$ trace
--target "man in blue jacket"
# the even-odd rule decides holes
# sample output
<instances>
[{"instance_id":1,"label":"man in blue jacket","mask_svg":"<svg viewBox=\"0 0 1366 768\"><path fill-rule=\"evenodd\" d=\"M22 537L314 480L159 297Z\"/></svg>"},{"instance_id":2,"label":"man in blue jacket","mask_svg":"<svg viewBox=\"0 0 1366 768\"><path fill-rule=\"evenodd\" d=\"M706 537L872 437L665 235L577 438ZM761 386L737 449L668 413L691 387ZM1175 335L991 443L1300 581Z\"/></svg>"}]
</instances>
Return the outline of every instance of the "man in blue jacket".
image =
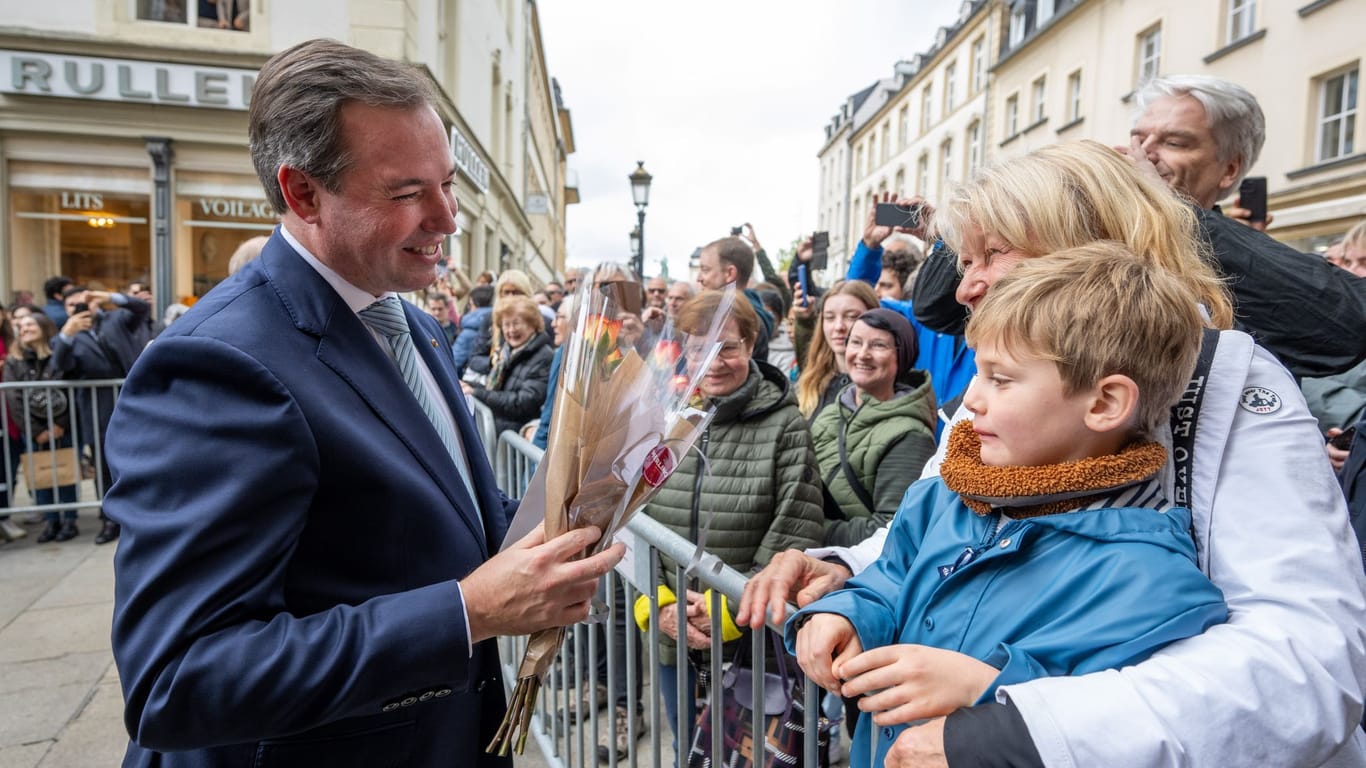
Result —
<instances>
[{"instance_id":1,"label":"man in blue jacket","mask_svg":"<svg viewBox=\"0 0 1366 768\"><path fill-rule=\"evenodd\" d=\"M254 86L248 127L254 164L281 222L259 258L219 285L151 345L129 374L111 425L108 452L116 480L105 509L124 529L115 564L114 652L125 696L126 766L509 766L511 761L484 753L506 709L494 636L570 624L585 617L598 579L621 558L620 548L571 562L600 532L575 530L546 543L539 529L496 555L515 504L497 488L454 374L449 347L433 318L394 295L431 285L443 256L441 242L455 230L454 162L429 81L412 68L333 41L314 39L269 59Z\"/></svg>"}]
</instances>

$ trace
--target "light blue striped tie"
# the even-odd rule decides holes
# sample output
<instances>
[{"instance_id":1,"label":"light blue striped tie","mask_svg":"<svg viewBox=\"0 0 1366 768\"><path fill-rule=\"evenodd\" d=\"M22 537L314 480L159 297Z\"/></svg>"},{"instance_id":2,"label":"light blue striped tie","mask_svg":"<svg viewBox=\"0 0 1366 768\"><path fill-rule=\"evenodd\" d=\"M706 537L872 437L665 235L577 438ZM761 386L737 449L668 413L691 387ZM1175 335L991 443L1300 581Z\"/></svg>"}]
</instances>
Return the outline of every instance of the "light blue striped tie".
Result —
<instances>
[{"instance_id":1,"label":"light blue striped tie","mask_svg":"<svg viewBox=\"0 0 1366 768\"><path fill-rule=\"evenodd\" d=\"M400 300L393 295L375 302L358 313L362 321L386 340L398 365L402 376L448 451L466 489L477 508L478 500L473 488L467 465L467 458L453 426L432 400L420 374L416 351Z\"/></svg>"}]
</instances>

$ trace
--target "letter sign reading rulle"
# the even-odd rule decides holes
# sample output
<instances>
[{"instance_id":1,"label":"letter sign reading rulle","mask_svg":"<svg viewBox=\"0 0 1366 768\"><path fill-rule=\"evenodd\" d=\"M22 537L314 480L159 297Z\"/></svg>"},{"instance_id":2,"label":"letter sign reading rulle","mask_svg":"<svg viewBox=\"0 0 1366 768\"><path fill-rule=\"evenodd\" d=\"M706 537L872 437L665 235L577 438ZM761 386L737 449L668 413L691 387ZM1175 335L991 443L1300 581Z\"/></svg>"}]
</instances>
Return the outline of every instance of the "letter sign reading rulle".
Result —
<instances>
[{"instance_id":1,"label":"letter sign reading rulle","mask_svg":"<svg viewBox=\"0 0 1366 768\"><path fill-rule=\"evenodd\" d=\"M134 60L116 59L0 49L0 93L32 95L235 110L247 110L256 73L254 70Z\"/></svg>"}]
</instances>

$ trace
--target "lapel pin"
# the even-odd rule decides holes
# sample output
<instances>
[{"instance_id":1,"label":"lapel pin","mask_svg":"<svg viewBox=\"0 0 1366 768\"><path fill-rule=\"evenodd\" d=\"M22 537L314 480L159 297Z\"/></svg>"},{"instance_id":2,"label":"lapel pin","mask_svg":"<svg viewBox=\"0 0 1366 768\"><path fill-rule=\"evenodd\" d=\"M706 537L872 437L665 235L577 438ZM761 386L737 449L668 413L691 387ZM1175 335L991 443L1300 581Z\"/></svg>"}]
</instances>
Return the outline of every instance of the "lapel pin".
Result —
<instances>
[{"instance_id":1,"label":"lapel pin","mask_svg":"<svg viewBox=\"0 0 1366 768\"><path fill-rule=\"evenodd\" d=\"M433 339L430 339L431 343L434 348L439 348L438 342L435 338L431 338Z\"/></svg>"}]
</instances>

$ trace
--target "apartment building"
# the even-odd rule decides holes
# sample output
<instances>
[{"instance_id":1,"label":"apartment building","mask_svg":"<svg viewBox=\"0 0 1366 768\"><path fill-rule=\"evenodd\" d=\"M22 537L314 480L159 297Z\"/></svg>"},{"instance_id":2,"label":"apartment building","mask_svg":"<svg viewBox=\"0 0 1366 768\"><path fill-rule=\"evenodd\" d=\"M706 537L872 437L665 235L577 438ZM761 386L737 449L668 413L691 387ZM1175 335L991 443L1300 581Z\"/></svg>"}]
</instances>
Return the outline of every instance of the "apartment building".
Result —
<instances>
[{"instance_id":1,"label":"apartment building","mask_svg":"<svg viewBox=\"0 0 1366 768\"><path fill-rule=\"evenodd\" d=\"M1273 222L1268 233L1305 251L1316 250L1366 216L1366 155L1357 104L1363 48L1359 32L1366 8L1360 0L1222 0L1126 2L1119 0L1019 0L997 7L1006 33L992 75L991 153L1010 157L1056 141L1089 138L1108 144L1126 144L1134 115L1134 91L1149 77L1173 74L1206 74L1239 83L1257 96L1267 117L1267 142L1251 173L1267 177Z\"/></svg>"},{"instance_id":2,"label":"apartment building","mask_svg":"<svg viewBox=\"0 0 1366 768\"><path fill-rule=\"evenodd\" d=\"M843 259L853 252L875 199L887 192L936 200L983 162L987 153L987 117L990 68L995 56L999 14L989 0L963 1L955 24L939 29L932 48L895 64L892 76L851 97L826 130L827 141L821 152L822 170L821 213L830 217L832 266L837 252ZM842 199L826 182L826 164L847 151L847 191Z\"/></svg>"},{"instance_id":3,"label":"apartment building","mask_svg":"<svg viewBox=\"0 0 1366 768\"><path fill-rule=\"evenodd\" d=\"M519 267L544 281L563 266L565 205L578 199L567 183L566 157L573 147L568 118L545 67L534 0L355 0L345 4L308 0L285 3L237 2L227 19L216 18L217 4L180 0L92 0L79 4L0 2L0 121L0 295L7 299L20 289L38 290L46 276L63 273L82 283L116 288L133 279L151 279L159 304L201 295L226 276L227 260L242 239L271 231L276 221L252 168L247 148L246 114L255 73L269 56L307 38L330 37L420 66L439 89L456 165L459 232L447 243L452 262L470 271Z\"/></svg>"}]
</instances>

